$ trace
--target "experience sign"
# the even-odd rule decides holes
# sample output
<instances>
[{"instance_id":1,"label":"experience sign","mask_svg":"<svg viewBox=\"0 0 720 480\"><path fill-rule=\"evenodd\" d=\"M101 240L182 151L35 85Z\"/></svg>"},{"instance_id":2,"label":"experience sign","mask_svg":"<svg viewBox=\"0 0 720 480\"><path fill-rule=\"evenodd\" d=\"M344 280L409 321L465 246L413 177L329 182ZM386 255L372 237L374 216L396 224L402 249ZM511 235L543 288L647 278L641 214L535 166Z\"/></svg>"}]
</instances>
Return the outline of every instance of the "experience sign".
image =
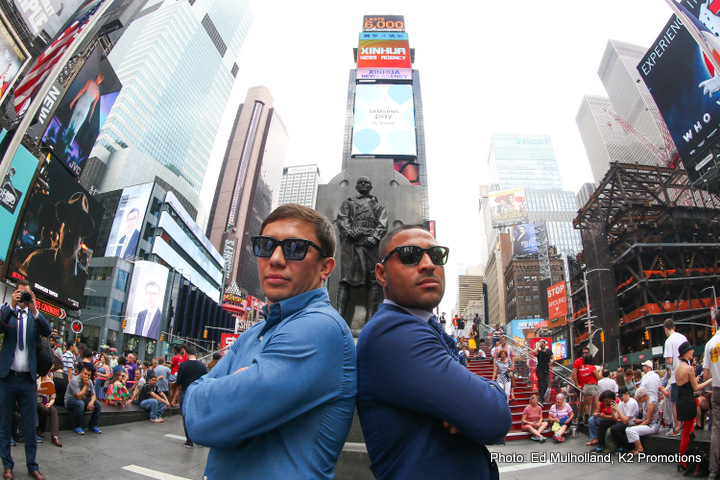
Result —
<instances>
[{"instance_id":1,"label":"experience sign","mask_svg":"<svg viewBox=\"0 0 720 480\"><path fill-rule=\"evenodd\" d=\"M567 315L567 297L565 287L565 283L561 281L547 289L548 303L549 319L551 320Z\"/></svg>"}]
</instances>

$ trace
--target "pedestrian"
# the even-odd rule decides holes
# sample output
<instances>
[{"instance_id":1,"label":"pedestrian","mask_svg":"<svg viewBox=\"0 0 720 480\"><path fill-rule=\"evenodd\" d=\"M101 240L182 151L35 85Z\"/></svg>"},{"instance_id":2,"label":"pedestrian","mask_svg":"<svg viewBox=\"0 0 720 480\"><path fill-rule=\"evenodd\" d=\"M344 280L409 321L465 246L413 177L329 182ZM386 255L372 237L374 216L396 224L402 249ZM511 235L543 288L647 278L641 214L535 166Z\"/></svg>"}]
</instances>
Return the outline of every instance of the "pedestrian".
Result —
<instances>
[{"instance_id":1,"label":"pedestrian","mask_svg":"<svg viewBox=\"0 0 720 480\"><path fill-rule=\"evenodd\" d=\"M177 379L177 383L179 386L179 401L182 408L185 395L189 386L204 375L208 373L207 367L200 361L196 357L196 348L189 345L186 349L187 360L181 363L178 368ZM186 425L185 415L183 415L183 424L186 440L184 444L187 448L192 448L194 444L188 433Z\"/></svg>"},{"instance_id":2,"label":"pedestrian","mask_svg":"<svg viewBox=\"0 0 720 480\"><path fill-rule=\"evenodd\" d=\"M143 386L139 394L139 404L141 408L149 411L150 415L150 421L156 423L161 423L165 421L162 418L165 407L170 407L170 404L166 396L161 392L157 386L157 378L154 373L149 373L146 378L146 382Z\"/></svg>"},{"instance_id":3,"label":"pedestrian","mask_svg":"<svg viewBox=\"0 0 720 480\"><path fill-rule=\"evenodd\" d=\"M37 480L45 480L36 461L37 442L34 434L37 421L37 381L37 335L46 336L51 335L51 327L37 308L35 296L30 287L30 281L20 280L16 289L12 294L9 305L4 305L0 310L0 334L5 334L0 353L0 456L4 466L3 480L13 479L14 462L10 452L11 432L16 403L19 407L25 434L25 457L29 475Z\"/></svg>"},{"instance_id":4,"label":"pedestrian","mask_svg":"<svg viewBox=\"0 0 720 480\"><path fill-rule=\"evenodd\" d=\"M334 478L334 468L351 426L357 389L355 344L347 323L330 304L324 284L334 269L337 240L333 224L324 216L309 208L295 204L285 204L274 210L263 222L258 236L251 237L252 252L256 256L260 285L270 303L263 308L263 319L239 336L223 359L213 370L190 386L184 397L183 412L191 440L211 447L204 474L209 479L241 478L245 479L310 478L321 480Z\"/></svg>"},{"instance_id":5,"label":"pedestrian","mask_svg":"<svg viewBox=\"0 0 720 480\"><path fill-rule=\"evenodd\" d=\"M512 419L505 393L496 383L476 375L461 365L452 338L446 334L433 312L443 298L445 283L444 267L448 257L448 249L439 245L429 232L417 226L404 226L391 231L382 239L379 250L382 259L376 266L377 280L384 290L385 299L375 315L361 331L358 341L358 412L371 463L371 470L376 479L414 479L463 478L469 475L475 478L498 478L498 470L485 444L502 443L510 428ZM473 404L482 406L482 413L468 406L468 398ZM397 348L408 344L413 348Z\"/></svg>"}]
</instances>

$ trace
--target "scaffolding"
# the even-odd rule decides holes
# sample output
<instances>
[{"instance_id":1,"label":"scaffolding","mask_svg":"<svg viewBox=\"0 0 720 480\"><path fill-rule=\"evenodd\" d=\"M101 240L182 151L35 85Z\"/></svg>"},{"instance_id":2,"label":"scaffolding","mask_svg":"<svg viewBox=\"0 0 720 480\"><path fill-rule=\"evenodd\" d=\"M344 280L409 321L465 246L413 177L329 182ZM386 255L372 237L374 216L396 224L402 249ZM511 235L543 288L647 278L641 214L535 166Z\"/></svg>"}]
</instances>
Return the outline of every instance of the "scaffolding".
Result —
<instances>
[{"instance_id":1,"label":"scaffolding","mask_svg":"<svg viewBox=\"0 0 720 480\"><path fill-rule=\"evenodd\" d=\"M608 349L617 356L664 344L664 336L659 329L652 329L652 338L645 338L645 327L657 325L666 319L709 323L713 294L710 289L718 287L720 255L720 196L691 186L684 170L668 167L613 163L590 199L578 213L573 225L582 232L584 271L598 270L598 275L588 276L588 292L592 311L597 317L597 325L604 330ZM577 275L572 282L573 302L577 320L585 319L586 305L582 275ZM703 344L709 337L711 329L693 326L681 330L695 344ZM583 333L577 325L575 332Z\"/></svg>"}]
</instances>

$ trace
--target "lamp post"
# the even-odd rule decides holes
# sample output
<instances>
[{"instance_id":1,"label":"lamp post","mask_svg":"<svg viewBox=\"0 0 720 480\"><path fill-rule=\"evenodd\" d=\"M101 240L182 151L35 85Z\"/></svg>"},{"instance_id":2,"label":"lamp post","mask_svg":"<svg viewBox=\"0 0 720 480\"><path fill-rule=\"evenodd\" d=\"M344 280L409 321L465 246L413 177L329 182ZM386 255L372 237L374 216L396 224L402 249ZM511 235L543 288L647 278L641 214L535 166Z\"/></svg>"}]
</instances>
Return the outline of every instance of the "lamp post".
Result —
<instances>
[{"instance_id":1,"label":"lamp post","mask_svg":"<svg viewBox=\"0 0 720 480\"><path fill-rule=\"evenodd\" d=\"M586 304L588 336L589 342L590 343L591 338L593 331L592 332L591 315L591 308L589 298L589 293L587 283L587 274L598 271L612 271L611 269L605 268L595 268L597 269L585 270L583 273L584 281L584 285L586 300Z\"/></svg>"},{"instance_id":2,"label":"lamp post","mask_svg":"<svg viewBox=\"0 0 720 480\"><path fill-rule=\"evenodd\" d=\"M712 289L713 295L713 306L711 309L711 325L715 320L715 316L717 309L717 300L715 287L716 286L712 285L709 287L707 287L701 290L701 293L705 291L705 290Z\"/></svg>"}]
</instances>

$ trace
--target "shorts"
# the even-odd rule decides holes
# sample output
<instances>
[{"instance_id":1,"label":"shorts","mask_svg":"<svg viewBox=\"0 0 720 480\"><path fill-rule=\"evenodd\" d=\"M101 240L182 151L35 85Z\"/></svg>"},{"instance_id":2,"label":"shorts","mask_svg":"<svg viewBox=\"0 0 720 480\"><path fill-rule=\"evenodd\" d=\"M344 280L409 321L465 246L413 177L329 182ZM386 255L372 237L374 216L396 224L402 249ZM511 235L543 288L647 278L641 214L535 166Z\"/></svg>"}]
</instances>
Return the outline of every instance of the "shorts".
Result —
<instances>
[{"instance_id":1,"label":"shorts","mask_svg":"<svg viewBox=\"0 0 720 480\"><path fill-rule=\"evenodd\" d=\"M589 384L585 384L582 389L583 390L583 394L587 397L594 397L598 396L598 391L597 384L593 383Z\"/></svg>"},{"instance_id":2,"label":"shorts","mask_svg":"<svg viewBox=\"0 0 720 480\"><path fill-rule=\"evenodd\" d=\"M671 404L672 403L676 403L678 399L678 396L679 390L676 383L674 383L670 385L671 392L670 399Z\"/></svg>"},{"instance_id":3,"label":"shorts","mask_svg":"<svg viewBox=\"0 0 720 480\"><path fill-rule=\"evenodd\" d=\"M168 380L171 382L175 382L177 377L176 375L171 374L170 376L169 374Z\"/></svg>"},{"instance_id":4,"label":"shorts","mask_svg":"<svg viewBox=\"0 0 720 480\"><path fill-rule=\"evenodd\" d=\"M460 338L465 338L465 331L462 329L458 329L457 333L457 337Z\"/></svg>"}]
</instances>

